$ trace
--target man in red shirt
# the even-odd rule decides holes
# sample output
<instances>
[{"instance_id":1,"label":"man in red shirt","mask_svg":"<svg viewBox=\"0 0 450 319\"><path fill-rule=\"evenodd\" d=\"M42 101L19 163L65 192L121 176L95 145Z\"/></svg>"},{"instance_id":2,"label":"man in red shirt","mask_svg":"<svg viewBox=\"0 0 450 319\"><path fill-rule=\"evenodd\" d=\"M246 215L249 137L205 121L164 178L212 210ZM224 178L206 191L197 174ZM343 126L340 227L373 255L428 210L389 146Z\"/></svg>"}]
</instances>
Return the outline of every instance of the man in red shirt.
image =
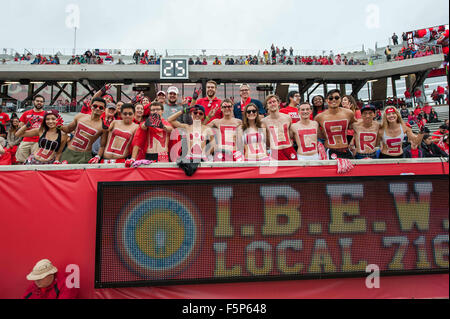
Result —
<instances>
[{"instance_id":1,"label":"man in red shirt","mask_svg":"<svg viewBox=\"0 0 450 319\"><path fill-rule=\"evenodd\" d=\"M0 105L0 123L6 126L10 120L9 116L7 116L9 115L3 112L3 107L4 106Z\"/></svg>"},{"instance_id":2,"label":"man in red shirt","mask_svg":"<svg viewBox=\"0 0 450 319\"><path fill-rule=\"evenodd\" d=\"M439 143L439 142L443 135L446 135L444 134L448 133L448 129L447 125L443 124L444 125L441 125L437 131L432 134L433 138L433 142L437 143L435 144Z\"/></svg>"},{"instance_id":3,"label":"man in red shirt","mask_svg":"<svg viewBox=\"0 0 450 319\"><path fill-rule=\"evenodd\" d=\"M443 87L439 86L437 87L438 101L441 104L445 104L445 89Z\"/></svg>"},{"instance_id":4,"label":"man in red shirt","mask_svg":"<svg viewBox=\"0 0 450 319\"><path fill-rule=\"evenodd\" d=\"M203 123L206 125L216 119L223 119L223 114L221 110L221 105L222 101L216 97L217 87L217 83L211 80L206 83L206 93L207 97L198 99L198 95L197 91L195 91L191 105L200 105L204 107L205 111L206 117Z\"/></svg>"},{"instance_id":5,"label":"man in red shirt","mask_svg":"<svg viewBox=\"0 0 450 319\"><path fill-rule=\"evenodd\" d=\"M414 93L414 95L416 99L416 104L417 102L420 106L424 106L423 105L425 101L424 97L422 95L422 91L418 88L417 87Z\"/></svg>"},{"instance_id":6,"label":"man in red shirt","mask_svg":"<svg viewBox=\"0 0 450 319\"><path fill-rule=\"evenodd\" d=\"M292 118L292 122L295 123L299 122L300 120L299 110L298 107L301 101L301 97L298 91L292 91L288 93L287 101L288 105L284 108L280 109L280 113L286 114L290 116Z\"/></svg>"},{"instance_id":7,"label":"man in red shirt","mask_svg":"<svg viewBox=\"0 0 450 319\"><path fill-rule=\"evenodd\" d=\"M23 296L23 299L76 299L79 289L74 283L74 287L68 287L67 282L67 276L63 273L59 273L57 268L52 265L51 261L47 259L43 259L36 264L31 273L27 275L26 279L33 282L28 288Z\"/></svg>"},{"instance_id":8,"label":"man in red shirt","mask_svg":"<svg viewBox=\"0 0 450 319\"><path fill-rule=\"evenodd\" d=\"M412 103L411 94L409 91L409 89L407 89L404 93L405 98L405 102L407 106L408 107L412 107Z\"/></svg>"},{"instance_id":9,"label":"man in red shirt","mask_svg":"<svg viewBox=\"0 0 450 319\"><path fill-rule=\"evenodd\" d=\"M19 126L22 127L28 123L31 124L30 128L26 130L28 130L36 128L40 128L42 122L45 114L45 112L43 109L45 101L44 97L40 95L36 95L33 100L34 108L31 110L25 112L21 117ZM38 145L39 135L34 137L25 137L19 146L16 153L16 158L18 163L24 163L28 157L36 151Z\"/></svg>"}]
</instances>

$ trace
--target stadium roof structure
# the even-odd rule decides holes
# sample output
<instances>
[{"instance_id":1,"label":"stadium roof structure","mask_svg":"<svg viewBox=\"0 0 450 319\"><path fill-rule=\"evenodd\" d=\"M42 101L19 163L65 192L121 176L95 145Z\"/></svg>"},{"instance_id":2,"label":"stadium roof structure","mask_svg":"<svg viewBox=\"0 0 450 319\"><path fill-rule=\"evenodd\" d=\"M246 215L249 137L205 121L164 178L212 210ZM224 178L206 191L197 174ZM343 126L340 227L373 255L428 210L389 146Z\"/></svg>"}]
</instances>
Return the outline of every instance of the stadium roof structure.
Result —
<instances>
[{"instance_id":1,"label":"stadium roof structure","mask_svg":"<svg viewBox=\"0 0 450 319\"><path fill-rule=\"evenodd\" d=\"M205 93L207 80L214 80L219 83L279 83L281 87L285 83L298 84L300 93L304 95L315 83L330 84L352 84L352 95L356 96L361 89L368 81L381 79L396 78L403 76L415 75L412 88L420 86L432 70L441 67L444 60L444 55L438 54L424 57L384 63L372 65L223 65L189 66L189 79L161 79L161 65L42 65L18 64L0 65L0 85L10 82L18 82L25 85L35 82L41 82L41 87L35 90L33 85L29 89L29 96L25 101L29 100L48 85L56 85L63 92L67 84L61 87L57 82L80 83L92 94L106 83L116 83L133 84L145 82L149 84L164 83L201 83ZM74 90L71 97L77 97ZM2 96L7 97L7 92L3 92Z\"/></svg>"},{"instance_id":2,"label":"stadium roof structure","mask_svg":"<svg viewBox=\"0 0 450 319\"><path fill-rule=\"evenodd\" d=\"M218 79L221 83L264 82L281 82L292 81L296 83L301 80L318 79L333 83L350 82L356 80L368 80L420 72L440 67L444 59L444 55L433 55L425 57L374 65L331 65L243 65L214 65L200 66L190 65L189 70L189 80L160 80L160 65L0 65L0 81L19 81L25 79L32 81L78 81L85 79L96 81L104 81L109 83L122 82L128 79L141 82L183 82L188 83L200 82L204 79Z\"/></svg>"}]
</instances>

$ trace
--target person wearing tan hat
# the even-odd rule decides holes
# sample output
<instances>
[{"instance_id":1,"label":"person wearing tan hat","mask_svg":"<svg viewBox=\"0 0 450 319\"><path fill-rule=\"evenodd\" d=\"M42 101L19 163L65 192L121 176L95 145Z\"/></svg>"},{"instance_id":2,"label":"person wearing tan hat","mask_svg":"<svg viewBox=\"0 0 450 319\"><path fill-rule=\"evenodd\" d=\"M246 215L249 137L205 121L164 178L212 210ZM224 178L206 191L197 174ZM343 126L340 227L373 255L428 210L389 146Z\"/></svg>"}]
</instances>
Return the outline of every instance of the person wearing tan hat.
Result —
<instances>
[{"instance_id":1,"label":"person wearing tan hat","mask_svg":"<svg viewBox=\"0 0 450 319\"><path fill-rule=\"evenodd\" d=\"M68 288L66 284L66 275L58 272L58 269L47 259L43 259L36 264L31 272L26 277L26 279L33 282L26 291L22 299L74 299L77 297L79 289L77 288Z\"/></svg>"}]
</instances>

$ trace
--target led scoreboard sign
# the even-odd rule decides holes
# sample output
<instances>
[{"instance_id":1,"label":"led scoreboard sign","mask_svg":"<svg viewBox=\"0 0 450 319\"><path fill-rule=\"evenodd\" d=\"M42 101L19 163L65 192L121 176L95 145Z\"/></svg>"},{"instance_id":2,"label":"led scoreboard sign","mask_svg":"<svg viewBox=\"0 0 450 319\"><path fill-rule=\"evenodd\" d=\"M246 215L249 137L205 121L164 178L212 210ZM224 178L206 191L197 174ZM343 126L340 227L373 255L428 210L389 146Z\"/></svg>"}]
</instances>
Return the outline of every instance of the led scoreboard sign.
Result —
<instances>
[{"instance_id":1,"label":"led scoreboard sign","mask_svg":"<svg viewBox=\"0 0 450 319\"><path fill-rule=\"evenodd\" d=\"M161 62L160 79L189 79L188 60L180 58L170 58L168 59L162 59Z\"/></svg>"}]
</instances>

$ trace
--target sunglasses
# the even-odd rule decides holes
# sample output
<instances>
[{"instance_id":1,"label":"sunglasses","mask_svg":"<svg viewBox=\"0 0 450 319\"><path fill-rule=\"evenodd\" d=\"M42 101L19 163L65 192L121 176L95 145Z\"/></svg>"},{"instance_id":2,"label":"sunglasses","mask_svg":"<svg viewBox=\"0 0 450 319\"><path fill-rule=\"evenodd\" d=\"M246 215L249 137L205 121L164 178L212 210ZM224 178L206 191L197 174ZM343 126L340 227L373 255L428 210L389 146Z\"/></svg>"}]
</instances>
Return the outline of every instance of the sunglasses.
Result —
<instances>
[{"instance_id":1,"label":"sunglasses","mask_svg":"<svg viewBox=\"0 0 450 319\"><path fill-rule=\"evenodd\" d=\"M131 112L123 112L122 114L125 116L132 116L135 114Z\"/></svg>"},{"instance_id":2,"label":"sunglasses","mask_svg":"<svg viewBox=\"0 0 450 319\"><path fill-rule=\"evenodd\" d=\"M103 106L94 105L92 106L94 109L98 109L102 111L105 110L105 107Z\"/></svg>"},{"instance_id":3,"label":"sunglasses","mask_svg":"<svg viewBox=\"0 0 450 319\"><path fill-rule=\"evenodd\" d=\"M257 110L247 110L246 113L249 114L257 114L258 113Z\"/></svg>"},{"instance_id":4,"label":"sunglasses","mask_svg":"<svg viewBox=\"0 0 450 319\"><path fill-rule=\"evenodd\" d=\"M328 97L328 100L330 101L334 100L333 99L337 101L341 99L341 97L337 96L333 96L335 97Z\"/></svg>"},{"instance_id":5,"label":"sunglasses","mask_svg":"<svg viewBox=\"0 0 450 319\"><path fill-rule=\"evenodd\" d=\"M205 114L203 112L199 111L198 111L191 112L195 115L199 115L202 116Z\"/></svg>"},{"instance_id":6,"label":"sunglasses","mask_svg":"<svg viewBox=\"0 0 450 319\"><path fill-rule=\"evenodd\" d=\"M230 109L234 106L228 105L223 105L222 108L225 108Z\"/></svg>"}]
</instances>

